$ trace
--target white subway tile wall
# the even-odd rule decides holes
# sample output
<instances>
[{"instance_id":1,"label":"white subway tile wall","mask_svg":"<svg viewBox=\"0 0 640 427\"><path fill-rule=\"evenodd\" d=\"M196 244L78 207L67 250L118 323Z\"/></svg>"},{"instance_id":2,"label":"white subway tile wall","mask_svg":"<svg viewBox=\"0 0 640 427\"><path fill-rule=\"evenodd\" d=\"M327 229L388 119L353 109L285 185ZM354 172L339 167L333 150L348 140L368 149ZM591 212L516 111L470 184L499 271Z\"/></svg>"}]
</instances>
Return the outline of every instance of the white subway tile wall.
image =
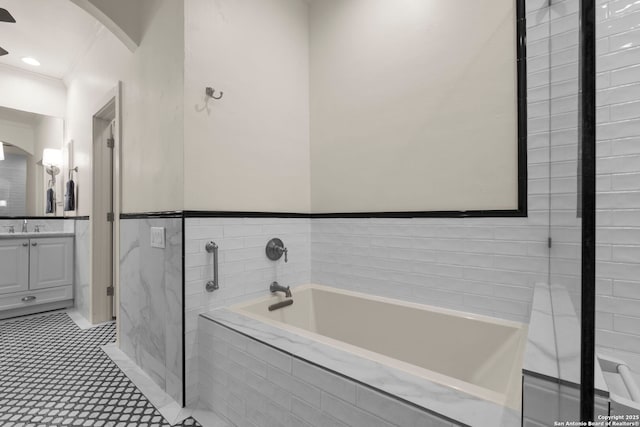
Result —
<instances>
[{"instance_id":1,"label":"white subway tile wall","mask_svg":"<svg viewBox=\"0 0 640 427\"><path fill-rule=\"evenodd\" d=\"M306 218L187 218L185 224L185 319L186 341L187 404L194 405L197 399L197 377L199 373L197 363L197 338L196 334L198 314L242 301L269 294L269 286L274 280L285 286L293 286L310 283L310 220ZM205 283L213 278L212 264L213 256L205 251L205 244L213 240L219 247L219 277L220 289L211 293L206 292ZM271 261L266 257L265 248L268 241L275 237L280 238L288 249L288 262L284 263L284 257L277 261Z\"/></svg>"},{"instance_id":2,"label":"white subway tile wall","mask_svg":"<svg viewBox=\"0 0 640 427\"><path fill-rule=\"evenodd\" d=\"M457 425L364 386L262 344L207 319L198 318L198 334L203 347L199 361L199 387L202 405L226 417L238 426L276 425L298 427L343 427L350 426L375 427L408 426L441 427Z\"/></svg>"},{"instance_id":3,"label":"white subway tile wall","mask_svg":"<svg viewBox=\"0 0 640 427\"><path fill-rule=\"evenodd\" d=\"M547 281L548 255L546 249L548 228L546 212L531 212L531 218L460 219L313 219L311 223L312 282L428 304L437 305L526 322L528 318L532 287L536 282Z\"/></svg>"},{"instance_id":4,"label":"white subway tile wall","mask_svg":"<svg viewBox=\"0 0 640 427\"><path fill-rule=\"evenodd\" d=\"M640 104L640 5L635 0L618 0L612 1L598 0L597 43L597 69L598 73L597 98L599 121L597 129L598 157L597 228L598 256L597 270L598 281L596 342L599 351L622 359L628 362L640 383Z\"/></svg>"}]
</instances>

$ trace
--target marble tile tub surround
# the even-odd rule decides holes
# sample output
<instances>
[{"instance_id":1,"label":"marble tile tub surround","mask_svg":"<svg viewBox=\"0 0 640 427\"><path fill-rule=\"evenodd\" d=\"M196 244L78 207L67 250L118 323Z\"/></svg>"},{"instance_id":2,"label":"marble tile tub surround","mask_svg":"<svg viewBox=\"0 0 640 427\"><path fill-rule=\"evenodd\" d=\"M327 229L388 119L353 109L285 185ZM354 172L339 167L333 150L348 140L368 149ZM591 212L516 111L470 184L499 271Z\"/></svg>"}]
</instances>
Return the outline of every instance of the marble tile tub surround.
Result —
<instances>
[{"instance_id":1,"label":"marble tile tub surround","mask_svg":"<svg viewBox=\"0 0 640 427\"><path fill-rule=\"evenodd\" d=\"M75 243L74 300L75 308L85 319L90 320L90 296L89 292L90 276L90 223L89 219L75 220Z\"/></svg>"},{"instance_id":2,"label":"marble tile tub surround","mask_svg":"<svg viewBox=\"0 0 640 427\"><path fill-rule=\"evenodd\" d=\"M276 279L283 286L293 286L310 283L311 262L310 257L310 219L306 218L185 218L185 319L186 341L187 405L194 406L197 399L197 319L199 314L221 307L267 294L269 285ZM206 292L204 288L206 282L212 278L212 255L206 252L205 245L211 239L219 245L219 271L220 289L212 293ZM279 237L288 249L288 262L284 263L284 257L277 261L270 261L265 254L265 246L272 237Z\"/></svg>"},{"instance_id":3,"label":"marble tile tub surround","mask_svg":"<svg viewBox=\"0 0 640 427\"><path fill-rule=\"evenodd\" d=\"M451 426L460 424L478 426L520 426L520 413L429 381L422 380L406 373L247 317L223 308L200 316L198 331L200 343L200 402L225 416L238 425L264 425L257 420L268 420L267 425L358 426ZM450 416L458 422L442 417L431 411ZM400 396L404 402L392 396Z\"/></svg>"},{"instance_id":4,"label":"marble tile tub surround","mask_svg":"<svg viewBox=\"0 0 640 427\"><path fill-rule=\"evenodd\" d=\"M182 340L182 218L148 218L146 219L121 219L120 227L120 348L128 356L169 395L178 402L182 402L183 379ZM165 227L165 249L151 248L150 243L150 227Z\"/></svg>"}]
</instances>

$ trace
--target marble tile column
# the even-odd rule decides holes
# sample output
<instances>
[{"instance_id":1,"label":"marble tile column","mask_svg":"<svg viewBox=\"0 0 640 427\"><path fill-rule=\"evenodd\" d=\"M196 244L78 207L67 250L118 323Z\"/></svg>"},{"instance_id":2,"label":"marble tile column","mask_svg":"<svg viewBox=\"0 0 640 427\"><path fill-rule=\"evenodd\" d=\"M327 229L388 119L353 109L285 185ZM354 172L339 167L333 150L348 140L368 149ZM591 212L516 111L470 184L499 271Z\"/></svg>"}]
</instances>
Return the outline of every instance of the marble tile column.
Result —
<instances>
[{"instance_id":1,"label":"marble tile column","mask_svg":"<svg viewBox=\"0 0 640 427\"><path fill-rule=\"evenodd\" d=\"M120 226L120 348L164 390L178 402L182 401L182 218L146 218L144 219L122 219ZM165 227L165 248L152 248L150 244L150 227Z\"/></svg>"}]
</instances>

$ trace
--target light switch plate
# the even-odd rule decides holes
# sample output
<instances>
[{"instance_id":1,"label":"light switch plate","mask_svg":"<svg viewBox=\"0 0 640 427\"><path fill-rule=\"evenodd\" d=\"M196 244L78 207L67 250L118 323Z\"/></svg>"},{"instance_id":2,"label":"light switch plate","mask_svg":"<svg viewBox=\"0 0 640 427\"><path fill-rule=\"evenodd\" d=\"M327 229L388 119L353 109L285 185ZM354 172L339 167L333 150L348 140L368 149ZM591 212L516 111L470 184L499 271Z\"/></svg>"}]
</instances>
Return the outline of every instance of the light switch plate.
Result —
<instances>
[{"instance_id":1,"label":"light switch plate","mask_svg":"<svg viewBox=\"0 0 640 427\"><path fill-rule=\"evenodd\" d=\"M165 248L165 227L151 227L151 231L150 242L151 247L160 248Z\"/></svg>"}]
</instances>

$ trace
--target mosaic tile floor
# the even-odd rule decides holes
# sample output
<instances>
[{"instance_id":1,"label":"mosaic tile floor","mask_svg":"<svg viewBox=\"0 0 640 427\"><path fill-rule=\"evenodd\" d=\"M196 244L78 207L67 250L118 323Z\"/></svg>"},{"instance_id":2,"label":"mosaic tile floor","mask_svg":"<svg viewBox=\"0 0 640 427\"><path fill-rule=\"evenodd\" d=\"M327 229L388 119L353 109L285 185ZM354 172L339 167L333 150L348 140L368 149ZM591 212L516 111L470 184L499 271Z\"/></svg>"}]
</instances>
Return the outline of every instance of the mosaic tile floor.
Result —
<instances>
[{"instance_id":1,"label":"mosaic tile floor","mask_svg":"<svg viewBox=\"0 0 640 427\"><path fill-rule=\"evenodd\" d=\"M84 426L103 427L138 426L142 427L171 426L157 410L99 347L115 341L115 324L111 323L84 330L79 329L65 313L60 312L41 316L18 319L0 323L0 427L57 426ZM177 426L201 426L192 418L188 418Z\"/></svg>"}]
</instances>

